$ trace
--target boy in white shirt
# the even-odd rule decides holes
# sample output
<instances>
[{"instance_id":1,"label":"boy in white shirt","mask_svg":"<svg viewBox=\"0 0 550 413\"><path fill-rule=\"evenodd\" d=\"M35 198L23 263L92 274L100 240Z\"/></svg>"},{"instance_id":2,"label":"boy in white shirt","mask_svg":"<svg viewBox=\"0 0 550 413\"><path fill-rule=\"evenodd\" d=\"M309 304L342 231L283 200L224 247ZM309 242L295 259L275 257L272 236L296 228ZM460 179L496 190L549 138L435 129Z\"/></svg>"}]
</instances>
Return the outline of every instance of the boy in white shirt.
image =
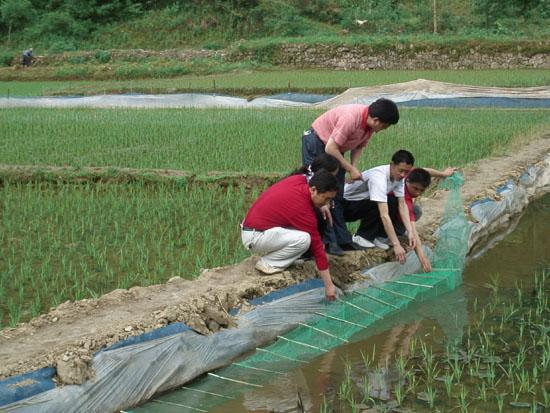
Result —
<instances>
[{"instance_id":1,"label":"boy in white shirt","mask_svg":"<svg viewBox=\"0 0 550 413\"><path fill-rule=\"evenodd\" d=\"M392 157L390 164L376 167L367 170L362 173L362 181L355 181L344 186L344 217L347 222L362 220L353 240L356 244L366 247L378 246L387 250L388 246L380 238L387 236L397 258L400 263L404 263L406 252L399 241L391 218L392 212L398 212L407 234L409 247L414 250L416 243L416 238L411 228L408 208L404 198L404 179L414 166L414 156L406 150L399 150ZM393 195L388 196L392 191Z\"/></svg>"}]
</instances>

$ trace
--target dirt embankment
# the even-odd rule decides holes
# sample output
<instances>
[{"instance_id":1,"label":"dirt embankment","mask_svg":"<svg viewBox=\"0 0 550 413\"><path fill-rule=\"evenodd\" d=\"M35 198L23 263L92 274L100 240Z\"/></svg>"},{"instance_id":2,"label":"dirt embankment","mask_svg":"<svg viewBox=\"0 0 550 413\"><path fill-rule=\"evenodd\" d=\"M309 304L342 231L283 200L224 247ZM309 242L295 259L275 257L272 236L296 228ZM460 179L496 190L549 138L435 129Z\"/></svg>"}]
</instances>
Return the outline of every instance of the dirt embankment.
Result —
<instances>
[{"instance_id":1,"label":"dirt embankment","mask_svg":"<svg viewBox=\"0 0 550 413\"><path fill-rule=\"evenodd\" d=\"M235 320L227 314L229 309L238 306L246 308L248 300L315 276L315 270L311 262L292 267L288 271L271 276L262 276L254 268L255 258L249 258L236 265L205 270L196 280L188 281L176 277L164 284L147 287L135 287L128 290L116 290L97 299L93 299L64 303L48 313L15 328L6 328L0 332L0 377L6 377L51 365L57 367L60 382L77 383L94 376L90 367L93 353L128 337L161 327L172 322L183 321L201 334L208 334L233 325ZM483 196L496 197L495 189L509 178L518 178L527 165L538 163L550 153L550 134L546 134L518 149L513 155L483 160L463 170L466 182L462 191L466 206L470 201ZM331 257L331 270L337 284L343 285L361 277L360 270L392 258L381 250L370 250L365 252L352 252L343 257ZM433 240L433 235L443 211L446 195L445 191L439 190L420 202L424 212L418 226L422 237L430 244Z\"/></svg>"}]
</instances>

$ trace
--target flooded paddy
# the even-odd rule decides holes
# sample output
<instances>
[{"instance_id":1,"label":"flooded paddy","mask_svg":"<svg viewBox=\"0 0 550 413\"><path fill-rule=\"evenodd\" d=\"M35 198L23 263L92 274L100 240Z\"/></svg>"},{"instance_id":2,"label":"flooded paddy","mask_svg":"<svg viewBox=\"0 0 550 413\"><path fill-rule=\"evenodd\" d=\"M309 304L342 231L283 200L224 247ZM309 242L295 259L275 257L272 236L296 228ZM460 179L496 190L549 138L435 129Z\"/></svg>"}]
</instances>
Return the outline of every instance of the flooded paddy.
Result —
<instances>
[{"instance_id":1,"label":"flooded paddy","mask_svg":"<svg viewBox=\"0 0 550 413\"><path fill-rule=\"evenodd\" d=\"M549 378L550 362L550 342L547 332L548 328L550 276L550 195L546 195L530 205L510 233L483 254L469 262L463 275L464 284L452 292L407 308L360 334L352 343L343 345L292 371L277 375L260 389L255 389L237 396L211 411L220 413L237 412L335 412L390 411L407 412L460 411L495 412L499 411L540 412L550 410ZM135 410L160 412L193 411L181 406L186 402L175 392L165 395ZM220 394L225 386L220 383Z\"/></svg>"}]
</instances>

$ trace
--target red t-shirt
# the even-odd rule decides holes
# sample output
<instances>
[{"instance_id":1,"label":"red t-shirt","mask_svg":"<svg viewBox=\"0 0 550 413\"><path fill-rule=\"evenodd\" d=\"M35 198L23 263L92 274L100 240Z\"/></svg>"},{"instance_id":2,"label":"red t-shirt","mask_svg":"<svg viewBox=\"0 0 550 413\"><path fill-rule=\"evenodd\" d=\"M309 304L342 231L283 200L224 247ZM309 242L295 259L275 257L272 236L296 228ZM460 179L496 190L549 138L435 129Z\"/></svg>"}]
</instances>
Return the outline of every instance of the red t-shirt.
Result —
<instances>
[{"instance_id":1,"label":"red t-shirt","mask_svg":"<svg viewBox=\"0 0 550 413\"><path fill-rule=\"evenodd\" d=\"M409 211L409 215L411 223L416 221L416 217L413 210L414 202L412 197L408 190L406 182L405 181L404 190L404 199L406 204Z\"/></svg>"},{"instance_id":2,"label":"red t-shirt","mask_svg":"<svg viewBox=\"0 0 550 413\"><path fill-rule=\"evenodd\" d=\"M317 228L317 219L312 201L308 183L306 177L300 174L288 177L275 184L262 193L249 210L243 222L243 226L260 230L267 230L271 228L278 227L300 230L308 233L311 238L311 247L318 270L325 270L329 267L328 260L321 237Z\"/></svg>"}]
</instances>

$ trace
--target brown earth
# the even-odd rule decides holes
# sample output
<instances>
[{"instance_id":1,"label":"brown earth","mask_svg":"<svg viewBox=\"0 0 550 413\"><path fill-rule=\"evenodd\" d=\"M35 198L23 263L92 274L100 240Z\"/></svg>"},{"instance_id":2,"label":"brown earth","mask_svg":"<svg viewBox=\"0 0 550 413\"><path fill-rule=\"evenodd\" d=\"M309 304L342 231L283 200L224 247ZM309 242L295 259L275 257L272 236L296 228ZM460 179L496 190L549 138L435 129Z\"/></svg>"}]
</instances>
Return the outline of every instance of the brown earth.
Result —
<instances>
[{"instance_id":1,"label":"brown earth","mask_svg":"<svg viewBox=\"0 0 550 413\"><path fill-rule=\"evenodd\" d=\"M0 330L0 377L3 378L48 366L57 366L60 383L81 383L95 374L90 367L93 353L128 337L139 334L181 320L201 334L208 334L234 325L234 319L227 314L230 308L241 306L246 309L248 300L315 276L313 264L309 262L291 267L288 271L271 276L262 276L254 268L255 257L251 257L236 265L204 270L196 280L188 281L175 277L164 284L147 287L134 287L127 290L116 290L99 298L63 303L48 313L16 327ZM487 196L496 198L496 188L510 178L517 179L523 172L526 166L542 161L550 152L550 135L548 131L528 143L517 144L512 155L484 159L462 170L466 181L462 191L466 206L474 199ZM351 252L342 257L331 257L331 271L336 283L341 286L362 277L359 271L363 268L391 259L387 253L379 250L370 250L363 252ZM446 195L445 191L437 190L420 201L423 209L423 218L418 224L419 231L423 239L430 244L434 241L433 235L443 211Z\"/></svg>"}]
</instances>

